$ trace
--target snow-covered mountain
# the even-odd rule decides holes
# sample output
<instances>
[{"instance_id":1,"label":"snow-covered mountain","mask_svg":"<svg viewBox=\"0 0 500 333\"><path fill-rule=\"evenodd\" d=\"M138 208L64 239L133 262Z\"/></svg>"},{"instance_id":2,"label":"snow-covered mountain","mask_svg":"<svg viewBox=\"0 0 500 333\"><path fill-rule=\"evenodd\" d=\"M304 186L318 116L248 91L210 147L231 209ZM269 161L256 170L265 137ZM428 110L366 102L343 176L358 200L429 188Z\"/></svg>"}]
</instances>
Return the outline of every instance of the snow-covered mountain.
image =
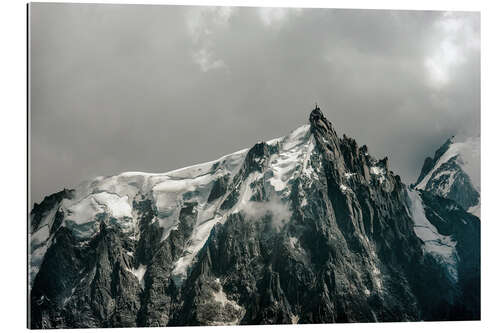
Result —
<instances>
[{"instance_id":1,"label":"snow-covered mountain","mask_svg":"<svg viewBox=\"0 0 500 333\"><path fill-rule=\"evenodd\" d=\"M453 136L445 142L435 153L433 158L427 157L425 161L420 174L414 186L417 189L429 191L435 194L455 201L471 213L479 217L480 215L480 137L470 138L461 142L457 142Z\"/></svg>"},{"instance_id":2,"label":"snow-covered mountain","mask_svg":"<svg viewBox=\"0 0 500 333\"><path fill-rule=\"evenodd\" d=\"M359 147L354 139L338 136L319 108L311 112L309 122L284 137L271 140L209 162L161 174L130 172L110 177L101 177L47 197L33 208L30 217L30 328L254 324L479 319L479 220L452 201L418 189L410 189L389 169L387 157L379 160L371 157L366 146Z\"/></svg>"}]
</instances>

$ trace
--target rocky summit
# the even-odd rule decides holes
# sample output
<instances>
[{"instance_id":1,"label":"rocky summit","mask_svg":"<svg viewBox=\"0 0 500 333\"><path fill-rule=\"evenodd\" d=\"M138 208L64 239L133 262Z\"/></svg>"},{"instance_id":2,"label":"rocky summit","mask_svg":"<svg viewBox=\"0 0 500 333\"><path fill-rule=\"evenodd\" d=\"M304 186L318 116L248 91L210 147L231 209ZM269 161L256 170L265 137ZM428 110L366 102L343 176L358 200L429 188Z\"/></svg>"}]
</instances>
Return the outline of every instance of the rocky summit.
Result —
<instances>
[{"instance_id":1,"label":"rocky summit","mask_svg":"<svg viewBox=\"0 0 500 333\"><path fill-rule=\"evenodd\" d=\"M424 162L420 175L413 187L431 192L436 195L454 200L466 210L480 218L480 141L479 137L471 138L462 142L457 142L453 136L445 142L435 153L433 158L427 157Z\"/></svg>"},{"instance_id":2,"label":"rocky summit","mask_svg":"<svg viewBox=\"0 0 500 333\"><path fill-rule=\"evenodd\" d=\"M426 186L407 187L390 169L387 158L377 159L370 155L366 146L359 146L353 138L338 136L332 124L318 107L310 113L309 122L287 135L220 158L214 161L160 174L129 172L84 182L76 188L51 195L34 207L30 215L29 324L31 328L57 328L316 323L444 320L480 320L480 219L468 212L460 198L437 195ZM434 159L426 163L419 184L433 170L442 167Z\"/></svg>"}]
</instances>

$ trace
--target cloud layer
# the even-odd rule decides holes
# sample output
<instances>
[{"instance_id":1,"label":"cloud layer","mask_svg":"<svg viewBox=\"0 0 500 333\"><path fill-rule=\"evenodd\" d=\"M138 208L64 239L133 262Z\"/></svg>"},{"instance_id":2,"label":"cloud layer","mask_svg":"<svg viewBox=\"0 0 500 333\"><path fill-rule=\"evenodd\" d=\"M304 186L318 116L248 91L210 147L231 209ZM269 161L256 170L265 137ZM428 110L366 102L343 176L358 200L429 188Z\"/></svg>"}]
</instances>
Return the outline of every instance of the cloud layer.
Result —
<instances>
[{"instance_id":1,"label":"cloud layer","mask_svg":"<svg viewBox=\"0 0 500 333\"><path fill-rule=\"evenodd\" d=\"M367 145L373 154L379 157L390 156L390 166L408 182L415 180L425 156L429 155L449 136L467 137L480 135L480 25L478 13L311 9L224 8L130 5L56 4L31 4L31 151L32 199L39 202L45 195L92 177L132 170L161 172L204 161L253 145L257 141L284 135L307 121L309 111L317 101L339 133L344 133Z\"/></svg>"}]
</instances>

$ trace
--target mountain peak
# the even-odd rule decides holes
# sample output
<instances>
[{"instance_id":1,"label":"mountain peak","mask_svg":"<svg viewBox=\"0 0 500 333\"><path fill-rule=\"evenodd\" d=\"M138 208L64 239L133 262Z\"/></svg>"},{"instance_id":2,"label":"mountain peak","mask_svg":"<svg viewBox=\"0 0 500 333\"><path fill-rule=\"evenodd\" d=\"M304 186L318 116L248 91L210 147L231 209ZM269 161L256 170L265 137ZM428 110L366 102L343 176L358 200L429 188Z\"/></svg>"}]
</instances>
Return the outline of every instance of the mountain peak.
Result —
<instances>
[{"instance_id":1,"label":"mountain peak","mask_svg":"<svg viewBox=\"0 0 500 333\"><path fill-rule=\"evenodd\" d=\"M455 137L454 135L450 137L434 152L434 157L426 157L426 158L422 167L420 174L415 183L415 185L419 184L424 178L432 169L439 160L449 149L451 145L455 143Z\"/></svg>"},{"instance_id":2,"label":"mountain peak","mask_svg":"<svg viewBox=\"0 0 500 333\"><path fill-rule=\"evenodd\" d=\"M312 124L312 122L318 120L322 118L324 118L324 116L319 106L316 104L314 109L311 112L309 118L309 120Z\"/></svg>"},{"instance_id":3,"label":"mountain peak","mask_svg":"<svg viewBox=\"0 0 500 333\"><path fill-rule=\"evenodd\" d=\"M467 319L479 317L479 226L478 219L466 213L450 200L436 197L429 192L407 191L400 178L388 169L388 158L378 160L368 155L368 148L345 136L340 138L317 105L310 115L310 125L301 126L285 136L264 142L212 161L159 174L128 172L82 183L75 191L64 191L49 197L31 214L29 271L30 303L30 328L110 326L114 327L292 323L377 321ZM343 295L341 303L334 302L338 294ZM453 312L458 303L464 311ZM430 290L428 281L438 281ZM312 282L320 281L320 289Z\"/></svg>"},{"instance_id":4,"label":"mountain peak","mask_svg":"<svg viewBox=\"0 0 500 333\"><path fill-rule=\"evenodd\" d=\"M441 146L436 151L433 158L427 156L417 181L414 185L415 188L432 192L433 194L454 200L465 209L479 216L480 191L479 172L480 151L478 138L471 138L462 142L457 142L453 135Z\"/></svg>"},{"instance_id":5,"label":"mountain peak","mask_svg":"<svg viewBox=\"0 0 500 333\"><path fill-rule=\"evenodd\" d=\"M335 130L334 132L334 130L331 122L326 118L317 103L315 107L311 112L309 117L309 121L311 125L313 132L318 132L323 134L321 135L334 135L337 141Z\"/></svg>"}]
</instances>

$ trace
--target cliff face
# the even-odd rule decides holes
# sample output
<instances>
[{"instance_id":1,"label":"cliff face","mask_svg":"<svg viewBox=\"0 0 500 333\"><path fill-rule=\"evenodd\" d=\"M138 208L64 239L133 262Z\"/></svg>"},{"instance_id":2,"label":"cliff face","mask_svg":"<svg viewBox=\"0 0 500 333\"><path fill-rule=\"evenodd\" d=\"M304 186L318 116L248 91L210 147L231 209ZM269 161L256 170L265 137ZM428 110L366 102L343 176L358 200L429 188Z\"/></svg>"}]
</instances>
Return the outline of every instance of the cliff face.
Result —
<instances>
[{"instance_id":1,"label":"cliff face","mask_svg":"<svg viewBox=\"0 0 500 333\"><path fill-rule=\"evenodd\" d=\"M434 196L430 193L408 189L388 167L387 159L377 160L371 157L366 146L359 147L353 138L338 137L332 125L317 108L310 115L310 125L302 126L285 137L256 144L253 148L232 154L215 161L159 175L135 173L97 179L51 201L33 214L31 244L33 280L31 291L31 328L256 324L444 320L479 319L479 228L479 219L465 211L453 201Z\"/></svg>"}]
</instances>

